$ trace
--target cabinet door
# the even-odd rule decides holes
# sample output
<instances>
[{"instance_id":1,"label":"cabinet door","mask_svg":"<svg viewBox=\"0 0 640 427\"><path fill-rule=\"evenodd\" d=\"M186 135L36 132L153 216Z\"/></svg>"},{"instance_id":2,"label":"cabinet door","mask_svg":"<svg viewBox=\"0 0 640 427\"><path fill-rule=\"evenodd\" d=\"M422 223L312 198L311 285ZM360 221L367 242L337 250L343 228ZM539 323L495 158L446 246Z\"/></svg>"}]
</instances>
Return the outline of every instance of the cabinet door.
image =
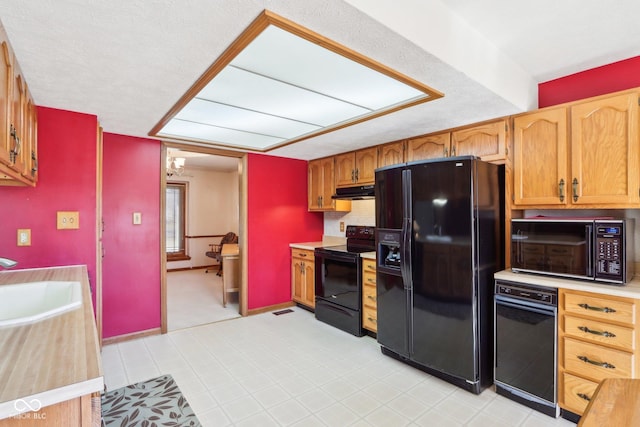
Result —
<instances>
[{"instance_id":1,"label":"cabinet door","mask_svg":"<svg viewBox=\"0 0 640 427\"><path fill-rule=\"evenodd\" d=\"M309 161L308 166L308 209L311 211L322 210L321 197L323 194L323 166L322 159L318 160Z\"/></svg>"},{"instance_id":2,"label":"cabinet door","mask_svg":"<svg viewBox=\"0 0 640 427\"><path fill-rule=\"evenodd\" d=\"M355 153L355 176L357 184L363 185L374 184L375 182L375 170L378 164L377 147L373 147L368 149L360 150Z\"/></svg>"},{"instance_id":3,"label":"cabinet door","mask_svg":"<svg viewBox=\"0 0 640 427\"><path fill-rule=\"evenodd\" d=\"M314 261L313 256L309 261L309 259L303 262L304 280L303 300L306 305L313 308L315 307L315 274Z\"/></svg>"},{"instance_id":4,"label":"cabinet door","mask_svg":"<svg viewBox=\"0 0 640 427\"><path fill-rule=\"evenodd\" d=\"M335 156L335 187L349 187L354 185L355 181L355 154L352 152Z\"/></svg>"},{"instance_id":5,"label":"cabinet door","mask_svg":"<svg viewBox=\"0 0 640 427\"><path fill-rule=\"evenodd\" d=\"M506 160L507 123L505 118L497 121L476 126L452 132L451 137L451 156L474 155L480 157L484 161L500 163Z\"/></svg>"},{"instance_id":6,"label":"cabinet door","mask_svg":"<svg viewBox=\"0 0 640 427\"><path fill-rule=\"evenodd\" d=\"M11 94L10 90L12 86L11 70L11 60L9 47L7 41L3 40L0 45L0 162L6 165L10 165L10 152L12 148L12 139L10 136L10 116ZM0 37L3 35L0 32Z\"/></svg>"},{"instance_id":7,"label":"cabinet door","mask_svg":"<svg viewBox=\"0 0 640 427\"><path fill-rule=\"evenodd\" d=\"M303 289L304 277L303 260L299 258L292 258L292 299L297 302L303 302Z\"/></svg>"},{"instance_id":8,"label":"cabinet door","mask_svg":"<svg viewBox=\"0 0 640 427\"><path fill-rule=\"evenodd\" d=\"M322 210L335 210L336 206L336 201L331 198L335 192L334 177L334 158L326 158L321 160L322 180L322 190L320 193L321 198L320 199Z\"/></svg>"},{"instance_id":9,"label":"cabinet door","mask_svg":"<svg viewBox=\"0 0 640 427\"><path fill-rule=\"evenodd\" d=\"M519 116L514 118L513 149L513 200L515 205L567 205L569 198L570 185L567 172L567 108L559 108Z\"/></svg>"},{"instance_id":10,"label":"cabinet door","mask_svg":"<svg viewBox=\"0 0 640 427\"><path fill-rule=\"evenodd\" d=\"M400 141L393 143L384 145L380 147L378 155L378 167L398 164L404 162L404 151L405 145L404 141Z\"/></svg>"},{"instance_id":11,"label":"cabinet door","mask_svg":"<svg viewBox=\"0 0 640 427\"><path fill-rule=\"evenodd\" d=\"M407 147L407 162L411 161L436 158L449 156L451 134L448 132L444 133L424 136L408 140Z\"/></svg>"},{"instance_id":12,"label":"cabinet door","mask_svg":"<svg viewBox=\"0 0 640 427\"><path fill-rule=\"evenodd\" d=\"M571 107L571 191L572 203L577 205L594 204L640 203L639 171L640 155L638 132L638 94L626 94L588 102Z\"/></svg>"},{"instance_id":13,"label":"cabinet door","mask_svg":"<svg viewBox=\"0 0 640 427\"><path fill-rule=\"evenodd\" d=\"M25 164L24 159L24 119L26 94L26 87L23 79L20 74L13 75L13 86L11 89L11 120L10 125L14 128L10 130L14 156L14 163L10 166L20 173L24 173Z\"/></svg>"}]
</instances>

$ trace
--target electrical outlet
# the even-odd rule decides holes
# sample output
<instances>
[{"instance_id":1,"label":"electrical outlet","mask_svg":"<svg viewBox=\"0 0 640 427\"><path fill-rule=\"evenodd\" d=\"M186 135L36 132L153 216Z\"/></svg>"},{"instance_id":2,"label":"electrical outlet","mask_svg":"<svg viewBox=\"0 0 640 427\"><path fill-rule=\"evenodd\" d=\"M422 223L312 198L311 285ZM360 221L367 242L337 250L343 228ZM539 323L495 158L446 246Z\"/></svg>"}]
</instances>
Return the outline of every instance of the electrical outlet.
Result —
<instances>
[{"instance_id":1,"label":"electrical outlet","mask_svg":"<svg viewBox=\"0 0 640 427\"><path fill-rule=\"evenodd\" d=\"M133 224L136 225L140 225L142 222L141 213L139 212L134 212L133 215Z\"/></svg>"},{"instance_id":2,"label":"electrical outlet","mask_svg":"<svg viewBox=\"0 0 640 427\"><path fill-rule=\"evenodd\" d=\"M31 230L29 229L18 229L17 232L17 246L31 246Z\"/></svg>"},{"instance_id":3,"label":"electrical outlet","mask_svg":"<svg viewBox=\"0 0 640 427\"><path fill-rule=\"evenodd\" d=\"M57 211L57 229L79 229L79 212L75 211Z\"/></svg>"},{"instance_id":4,"label":"electrical outlet","mask_svg":"<svg viewBox=\"0 0 640 427\"><path fill-rule=\"evenodd\" d=\"M340 232L344 232L345 226L344 222L341 221L339 224Z\"/></svg>"}]
</instances>

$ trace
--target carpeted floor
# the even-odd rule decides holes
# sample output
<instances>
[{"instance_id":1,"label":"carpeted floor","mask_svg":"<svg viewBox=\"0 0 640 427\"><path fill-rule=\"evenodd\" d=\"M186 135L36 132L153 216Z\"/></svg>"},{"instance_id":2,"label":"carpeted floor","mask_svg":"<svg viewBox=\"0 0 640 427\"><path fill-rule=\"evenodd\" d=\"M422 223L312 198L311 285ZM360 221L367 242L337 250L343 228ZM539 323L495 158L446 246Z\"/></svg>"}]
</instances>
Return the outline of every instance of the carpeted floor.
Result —
<instances>
[{"instance_id":1,"label":"carpeted floor","mask_svg":"<svg viewBox=\"0 0 640 427\"><path fill-rule=\"evenodd\" d=\"M155 378L134 384L107 392L102 397L102 426L110 426L201 426L199 421L172 377L168 375Z\"/></svg>"}]
</instances>

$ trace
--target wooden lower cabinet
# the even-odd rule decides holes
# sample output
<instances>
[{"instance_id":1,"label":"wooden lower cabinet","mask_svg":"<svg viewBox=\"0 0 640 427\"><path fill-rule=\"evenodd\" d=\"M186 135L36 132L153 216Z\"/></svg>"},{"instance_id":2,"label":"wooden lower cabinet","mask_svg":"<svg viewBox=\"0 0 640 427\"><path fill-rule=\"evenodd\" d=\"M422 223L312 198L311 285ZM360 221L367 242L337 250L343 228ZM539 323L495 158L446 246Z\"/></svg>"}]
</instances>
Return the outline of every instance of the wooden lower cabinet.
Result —
<instances>
[{"instance_id":1,"label":"wooden lower cabinet","mask_svg":"<svg viewBox=\"0 0 640 427\"><path fill-rule=\"evenodd\" d=\"M587 292L559 289L559 307L558 398L561 408L582 415L600 382L606 378L639 378L638 370L640 366L638 359L637 343L639 335L639 329L636 324L639 313L639 300Z\"/></svg>"},{"instance_id":2,"label":"wooden lower cabinet","mask_svg":"<svg viewBox=\"0 0 640 427\"><path fill-rule=\"evenodd\" d=\"M372 332L377 333L377 300L376 277L376 259L367 259L363 259L362 268L363 287L362 316L363 327Z\"/></svg>"},{"instance_id":3,"label":"wooden lower cabinet","mask_svg":"<svg viewBox=\"0 0 640 427\"><path fill-rule=\"evenodd\" d=\"M292 300L309 308L315 309L315 264L314 251L302 249L292 248Z\"/></svg>"}]
</instances>

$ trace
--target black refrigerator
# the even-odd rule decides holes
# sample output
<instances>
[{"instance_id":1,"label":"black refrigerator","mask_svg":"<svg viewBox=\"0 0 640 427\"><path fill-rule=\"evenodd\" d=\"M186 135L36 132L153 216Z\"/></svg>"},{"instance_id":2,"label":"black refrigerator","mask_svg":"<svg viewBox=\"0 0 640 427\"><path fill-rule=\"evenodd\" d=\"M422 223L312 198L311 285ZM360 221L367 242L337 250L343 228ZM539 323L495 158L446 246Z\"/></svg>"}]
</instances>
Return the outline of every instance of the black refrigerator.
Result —
<instances>
[{"instance_id":1,"label":"black refrigerator","mask_svg":"<svg viewBox=\"0 0 640 427\"><path fill-rule=\"evenodd\" d=\"M474 157L464 156L432 161L424 161L377 169L375 178L377 274L377 338L383 353L396 358L477 394L492 383L493 373L493 273L503 268L504 253L502 246L504 231L504 167L483 162Z\"/></svg>"}]
</instances>

